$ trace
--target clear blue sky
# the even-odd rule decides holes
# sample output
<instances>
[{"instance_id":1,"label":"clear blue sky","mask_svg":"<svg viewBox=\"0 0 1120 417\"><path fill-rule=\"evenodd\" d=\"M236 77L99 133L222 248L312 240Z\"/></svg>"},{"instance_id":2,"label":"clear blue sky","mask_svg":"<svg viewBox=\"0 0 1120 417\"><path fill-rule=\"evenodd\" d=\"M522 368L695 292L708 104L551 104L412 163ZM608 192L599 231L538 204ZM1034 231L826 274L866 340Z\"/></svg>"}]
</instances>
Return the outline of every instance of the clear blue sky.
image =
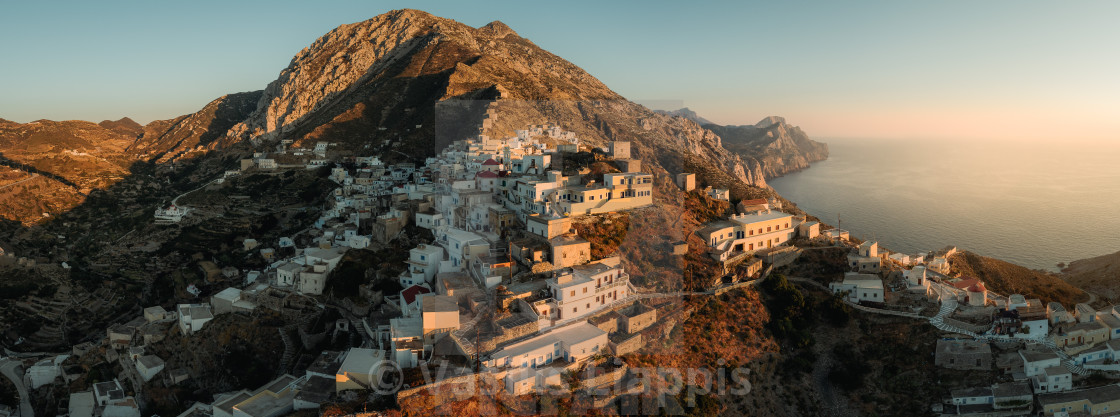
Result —
<instances>
[{"instance_id":1,"label":"clear blue sky","mask_svg":"<svg viewBox=\"0 0 1120 417\"><path fill-rule=\"evenodd\" d=\"M500 19L526 38L584 68L619 93L633 100L678 100L716 123L750 124L767 115L781 115L818 137L913 137L1056 138L1068 136L1120 139L1120 2L947 1L787 2L568 2L529 2L336 1L272 1L0 2L0 118L24 122L42 118L100 120L129 116L142 123L193 112L221 94L261 89L283 69L294 54L339 24L364 20L394 8L416 8L476 26Z\"/></svg>"}]
</instances>

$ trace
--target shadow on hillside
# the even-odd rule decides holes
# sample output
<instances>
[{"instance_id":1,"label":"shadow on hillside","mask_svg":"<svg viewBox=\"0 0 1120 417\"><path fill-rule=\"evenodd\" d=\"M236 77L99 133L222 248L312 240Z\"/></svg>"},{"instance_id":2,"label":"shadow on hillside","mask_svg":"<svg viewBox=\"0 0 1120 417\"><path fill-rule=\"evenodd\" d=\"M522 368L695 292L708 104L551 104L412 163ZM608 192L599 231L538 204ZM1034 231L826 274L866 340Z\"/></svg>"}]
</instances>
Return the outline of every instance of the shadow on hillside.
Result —
<instances>
[{"instance_id":1,"label":"shadow on hillside","mask_svg":"<svg viewBox=\"0 0 1120 417\"><path fill-rule=\"evenodd\" d=\"M47 171L41 170L33 166L9 159L0 151L0 165L26 172L40 175L52 179L77 190L81 189L78 185L62 176Z\"/></svg>"}]
</instances>

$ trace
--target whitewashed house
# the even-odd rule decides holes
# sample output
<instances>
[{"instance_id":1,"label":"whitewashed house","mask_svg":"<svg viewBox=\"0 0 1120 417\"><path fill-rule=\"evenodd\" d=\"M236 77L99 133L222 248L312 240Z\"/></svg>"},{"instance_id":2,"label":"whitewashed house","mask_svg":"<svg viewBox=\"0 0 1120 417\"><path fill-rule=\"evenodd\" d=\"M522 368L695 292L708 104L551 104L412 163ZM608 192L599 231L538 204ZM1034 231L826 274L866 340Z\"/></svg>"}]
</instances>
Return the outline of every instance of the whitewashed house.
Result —
<instances>
[{"instance_id":1,"label":"whitewashed house","mask_svg":"<svg viewBox=\"0 0 1120 417\"><path fill-rule=\"evenodd\" d=\"M422 283L434 284L434 278L439 272L440 265L443 260L443 249L439 246L420 244L415 248L411 249L409 258L406 262L409 268L399 278L402 287L406 288L413 285L424 284Z\"/></svg>"},{"instance_id":2,"label":"whitewashed house","mask_svg":"<svg viewBox=\"0 0 1120 417\"><path fill-rule=\"evenodd\" d=\"M879 277L875 275L855 273L850 272L845 274L842 282L832 282L829 286L833 293L844 296L846 300L853 303L866 302L873 302L880 303L884 302L884 289L882 281Z\"/></svg>"},{"instance_id":3,"label":"whitewashed house","mask_svg":"<svg viewBox=\"0 0 1120 417\"><path fill-rule=\"evenodd\" d=\"M204 304L179 304L177 307L179 319L179 327L183 335L189 335L202 329L204 325L214 318L210 304L202 303Z\"/></svg>"},{"instance_id":4,"label":"whitewashed house","mask_svg":"<svg viewBox=\"0 0 1120 417\"><path fill-rule=\"evenodd\" d=\"M135 363L137 371L146 383L147 382L151 381L157 374L165 368L166 364L162 359L154 355L146 355L138 358Z\"/></svg>"}]
</instances>

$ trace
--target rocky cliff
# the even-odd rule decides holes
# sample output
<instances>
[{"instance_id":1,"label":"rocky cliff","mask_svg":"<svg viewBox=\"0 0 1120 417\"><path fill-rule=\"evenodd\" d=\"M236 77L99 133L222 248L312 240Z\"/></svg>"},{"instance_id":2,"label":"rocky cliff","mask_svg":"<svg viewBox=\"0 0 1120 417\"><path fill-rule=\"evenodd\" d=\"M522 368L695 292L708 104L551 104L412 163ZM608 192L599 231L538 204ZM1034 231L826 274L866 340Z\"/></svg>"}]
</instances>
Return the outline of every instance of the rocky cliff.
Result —
<instances>
[{"instance_id":1,"label":"rocky cliff","mask_svg":"<svg viewBox=\"0 0 1120 417\"><path fill-rule=\"evenodd\" d=\"M671 116L676 116L683 117L701 125L714 124L714 123L700 116L694 111L686 107L675 110L655 110L656 113Z\"/></svg>"},{"instance_id":2,"label":"rocky cliff","mask_svg":"<svg viewBox=\"0 0 1120 417\"><path fill-rule=\"evenodd\" d=\"M753 125L727 126L708 124L703 126L720 136L724 147L747 159L755 160L761 165L761 169L766 178L773 178L809 167L811 163L823 160L828 157L828 148L826 144L812 140L799 127L790 125L782 117L770 116Z\"/></svg>"}]
</instances>

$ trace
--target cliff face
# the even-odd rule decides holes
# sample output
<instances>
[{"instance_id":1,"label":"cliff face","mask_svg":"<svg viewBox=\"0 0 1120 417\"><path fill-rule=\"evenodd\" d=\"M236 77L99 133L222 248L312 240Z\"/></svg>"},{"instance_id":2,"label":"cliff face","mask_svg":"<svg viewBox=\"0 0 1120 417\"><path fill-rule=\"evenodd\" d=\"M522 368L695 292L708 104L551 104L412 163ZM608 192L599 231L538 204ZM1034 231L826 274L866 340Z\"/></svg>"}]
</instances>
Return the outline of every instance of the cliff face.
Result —
<instances>
[{"instance_id":1,"label":"cliff face","mask_svg":"<svg viewBox=\"0 0 1120 417\"><path fill-rule=\"evenodd\" d=\"M753 125L725 126L710 124L704 126L720 136L724 147L747 159L757 161L761 166L761 170L766 178L773 178L809 167L811 163L827 159L828 155L827 144L811 140L806 133L796 126L789 125L782 117L770 116Z\"/></svg>"}]
</instances>

